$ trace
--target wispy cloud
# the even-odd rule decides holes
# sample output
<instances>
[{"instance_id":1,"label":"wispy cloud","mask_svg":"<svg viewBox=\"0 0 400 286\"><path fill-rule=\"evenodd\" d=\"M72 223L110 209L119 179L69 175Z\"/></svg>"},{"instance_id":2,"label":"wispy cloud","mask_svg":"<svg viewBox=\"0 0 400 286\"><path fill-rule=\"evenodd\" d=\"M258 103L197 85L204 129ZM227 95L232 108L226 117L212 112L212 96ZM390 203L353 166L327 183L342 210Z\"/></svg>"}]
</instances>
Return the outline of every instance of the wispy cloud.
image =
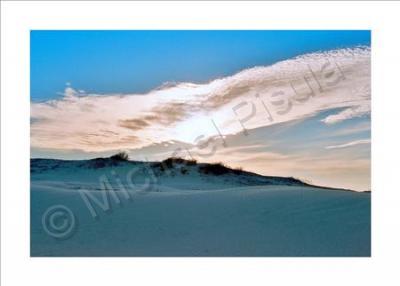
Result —
<instances>
[{"instance_id":1,"label":"wispy cloud","mask_svg":"<svg viewBox=\"0 0 400 286\"><path fill-rule=\"evenodd\" d=\"M350 119L364 116L368 114L370 114L371 109L370 104L369 102L362 102L360 105L351 107L346 109L342 111L337 114L331 115L323 119L322 122L326 123L327 124L333 124L341 122Z\"/></svg>"},{"instance_id":2,"label":"wispy cloud","mask_svg":"<svg viewBox=\"0 0 400 286\"><path fill-rule=\"evenodd\" d=\"M369 139L365 139L361 140L358 140L349 142L344 144L336 145L327 146L324 148L329 149L334 149L345 148L354 146L362 144L370 144L371 142L371 140Z\"/></svg>"},{"instance_id":3,"label":"wispy cloud","mask_svg":"<svg viewBox=\"0 0 400 286\"><path fill-rule=\"evenodd\" d=\"M236 134L244 129L252 129L312 116L322 110L341 107L347 108L338 114L329 116L323 120L327 125L369 113L370 91L370 48L365 48L344 49L321 53L314 53L276 63L270 66L252 68L228 77L217 79L205 84L182 83L164 86L145 94L93 94L75 90L71 86L67 86L62 99L39 103L31 102L31 147L64 150L79 150L87 152L103 152L120 149L135 149L173 140L189 143L194 143L201 134L206 138L221 133L225 135Z\"/></svg>"}]
</instances>

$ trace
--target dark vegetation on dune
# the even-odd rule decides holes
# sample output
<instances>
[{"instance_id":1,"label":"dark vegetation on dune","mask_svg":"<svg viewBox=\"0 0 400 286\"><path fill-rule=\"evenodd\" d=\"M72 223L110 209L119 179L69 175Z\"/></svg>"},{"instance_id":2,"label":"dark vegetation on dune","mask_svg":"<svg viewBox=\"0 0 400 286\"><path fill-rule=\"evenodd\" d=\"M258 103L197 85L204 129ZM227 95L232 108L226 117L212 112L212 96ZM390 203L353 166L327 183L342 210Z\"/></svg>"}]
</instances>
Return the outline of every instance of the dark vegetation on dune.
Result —
<instances>
[{"instance_id":1,"label":"dark vegetation on dune","mask_svg":"<svg viewBox=\"0 0 400 286\"><path fill-rule=\"evenodd\" d=\"M232 168L220 162L216 163L200 163L194 159L185 159L178 157L171 157L159 162L149 162L133 161L129 160L129 155L125 152L120 152L107 158L96 158L88 160L69 160L47 159L30 159L31 174L38 174L46 172L67 169L78 171L81 169L100 169L108 167L138 166L144 169L150 169L155 176L185 176L193 172L205 177L210 176L214 177L223 176L225 181L236 181L243 185L277 185L304 186L349 191L353 190L341 189L313 185L293 177L288 177L266 176L246 171L241 168Z\"/></svg>"},{"instance_id":2,"label":"dark vegetation on dune","mask_svg":"<svg viewBox=\"0 0 400 286\"><path fill-rule=\"evenodd\" d=\"M77 171L81 169L100 169L109 167L138 166L144 169L150 169L155 176L186 176L193 172L205 177L205 179L210 176L216 178L222 176L224 181L235 181L242 185L277 185L304 186L347 191L353 191L348 189L341 189L322 186L317 186L292 177L288 177L266 176L246 171L241 168L232 168L220 162L214 163L200 163L194 159L185 159L178 157L171 157L159 162L151 162L133 161L129 160L129 155L125 152L120 152L107 158L96 158L88 160L69 160L47 159L30 159L31 174L37 174L65 169Z\"/></svg>"},{"instance_id":3,"label":"dark vegetation on dune","mask_svg":"<svg viewBox=\"0 0 400 286\"><path fill-rule=\"evenodd\" d=\"M216 163L200 163L193 159L185 159L177 157L172 157L159 162L150 162L130 161L127 152L120 152L107 158L98 158L87 160L67 160L45 159L31 159L31 174L38 174L51 171L64 170L68 169L75 172L81 169L100 169L110 167L115 168L127 166L143 167L146 172L150 169L153 174L160 177L167 176L173 177L180 176L186 176L192 173L202 176L206 179L208 177L221 177L225 181L238 182L243 185L263 185L268 184L305 186L310 185L300 180L290 177L283 177L265 176L245 171L241 168L231 168L220 162Z\"/></svg>"},{"instance_id":4,"label":"dark vegetation on dune","mask_svg":"<svg viewBox=\"0 0 400 286\"><path fill-rule=\"evenodd\" d=\"M127 162L129 162L129 157L127 153L125 152L120 152L108 158L97 158L89 160L87 160L83 165L82 163L82 167L86 167L96 169L108 167L114 167L118 166L122 163Z\"/></svg>"},{"instance_id":5,"label":"dark vegetation on dune","mask_svg":"<svg viewBox=\"0 0 400 286\"><path fill-rule=\"evenodd\" d=\"M120 152L110 157L111 160L116 161L128 161L129 159L129 155L125 152Z\"/></svg>"}]
</instances>

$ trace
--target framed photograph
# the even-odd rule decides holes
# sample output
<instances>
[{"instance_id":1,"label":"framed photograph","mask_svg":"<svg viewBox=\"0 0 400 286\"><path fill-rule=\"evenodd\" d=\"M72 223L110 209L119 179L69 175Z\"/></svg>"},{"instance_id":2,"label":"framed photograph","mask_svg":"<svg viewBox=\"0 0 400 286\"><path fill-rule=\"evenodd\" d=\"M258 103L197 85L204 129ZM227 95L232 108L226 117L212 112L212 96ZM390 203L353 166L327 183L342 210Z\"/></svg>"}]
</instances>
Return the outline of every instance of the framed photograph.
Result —
<instances>
[{"instance_id":1,"label":"framed photograph","mask_svg":"<svg viewBox=\"0 0 400 286\"><path fill-rule=\"evenodd\" d=\"M385 1L1 1L1 82L1 182L0 203L1 285L38 285L43 286L102 285L289 285L326 286L351 285L374 286L386 281L399 282L397 261L400 254L399 200L399 116L398 75L400 40L398 36L400 3Z\"/></svg>"}]
</instances>

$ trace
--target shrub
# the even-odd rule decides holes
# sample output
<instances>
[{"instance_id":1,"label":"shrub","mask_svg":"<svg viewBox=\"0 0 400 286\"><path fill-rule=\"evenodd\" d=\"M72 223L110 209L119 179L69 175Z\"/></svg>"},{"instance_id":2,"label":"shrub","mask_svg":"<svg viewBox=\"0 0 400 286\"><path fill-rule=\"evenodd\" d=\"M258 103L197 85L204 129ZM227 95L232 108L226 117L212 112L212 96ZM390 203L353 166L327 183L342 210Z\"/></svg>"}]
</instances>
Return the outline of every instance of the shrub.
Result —
<instances>
[{"instance_id":1,"label":"shrub","mask_svg":"<svg viewBox=\"0 0 400 286\"><path fill-rule=\"evenodd\" d=\"M190 160L186 160L186 164L189 166L196 165L197 164L197 160L196 159L192 159Z\"/></svg>"},{"instance_id":2,"label":"shrub","mask_svg":"<svg viewBox=\"0 0 400 286\"><path fill-rule=\"evenodd\" d=\"M168 158L162 161L161 164L163 166L167 169L172 169L175 161L177 159L172 157L170 158Z\"/></svg>"},{"instance_id":3,"label":"shrub","mask_svg":"<svg viewBox=\"0 0 400 286\"><path fill-rule=\"evenodd\" d=\"M169 158L164 160L160 163L168 169L170 169L175 168L175 164L185 164L189 166L190 165L196 165L197 163L197 161L192 159L193 160L186 160L182 158L178 157L171 157Z\"/></svg>"},{"instance_id":4,"label":"shrub","mask_svg":"<svg viewBox=\"0 0 400 286\"><path fill-rule=\"evenodd\" d=\"M205 174L207 174L220 175L229 173L231 170L222 163L221 162L217 162L219 163L206 164L199 167L199 171Z\"/></svg>"},{"instance_id":5,"label":"shrub","mask_svg":"<svg viewBox=\"0 0 400 286\"><path fill-rule=\"evenodd\" d=\"M128 152L123 151L121 152L120 152L110 157L110 159L114 160L115 161L128 161L129 157L130 156L126 153Z\"/></svg>"},{"instance_id":6,"label":"shrub","mask_svg":"<svg viewBox=\"0 0 400 286\"><path fill-rule=\"evenodd\" d=\"M233 170L234 174L238 175L242 173L243 172L243 168L242 167L238 167L234 169Z\"/></svg>"}]
</instances>

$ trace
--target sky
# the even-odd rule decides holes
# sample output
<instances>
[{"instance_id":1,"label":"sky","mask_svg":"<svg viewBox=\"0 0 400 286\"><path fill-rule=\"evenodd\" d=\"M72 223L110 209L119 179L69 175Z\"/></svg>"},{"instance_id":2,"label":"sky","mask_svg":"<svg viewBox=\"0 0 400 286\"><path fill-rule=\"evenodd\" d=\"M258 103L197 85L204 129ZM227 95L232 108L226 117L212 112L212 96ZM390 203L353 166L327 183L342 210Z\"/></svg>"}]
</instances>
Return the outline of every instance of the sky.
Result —
<instances>
[{"instance_id":1,"label":"sky","mask_svg":"<svg viewBox=\"0 0 400 286\"><path fill-rule=\"evenodd\" d=\"M60 92L63 92L66 82L70 83L75 87L93 93L144 93L167 82L206 82L219 77L228 76L247 68L267 65L299 55L311 52L362 45L370 45L370 31L39 31L33 30L31 34L31 101L42 101L61 97Z\"/></svg>"},{"instance_id":2,"label":"sky","mask_svg":"<svg viewBox=\"0 0 400 286\"><path fill-rule=\"evenodd\" d=\"M127 150L133 160L161 160L173 155L193 157L206 162L221 161L233 167L239 167L265 175L294 176L316 184L360 190L370 190L370 31L31 31L31 157L78 159L107 156L121 150Z\"/></svg>"}]
</instances>

